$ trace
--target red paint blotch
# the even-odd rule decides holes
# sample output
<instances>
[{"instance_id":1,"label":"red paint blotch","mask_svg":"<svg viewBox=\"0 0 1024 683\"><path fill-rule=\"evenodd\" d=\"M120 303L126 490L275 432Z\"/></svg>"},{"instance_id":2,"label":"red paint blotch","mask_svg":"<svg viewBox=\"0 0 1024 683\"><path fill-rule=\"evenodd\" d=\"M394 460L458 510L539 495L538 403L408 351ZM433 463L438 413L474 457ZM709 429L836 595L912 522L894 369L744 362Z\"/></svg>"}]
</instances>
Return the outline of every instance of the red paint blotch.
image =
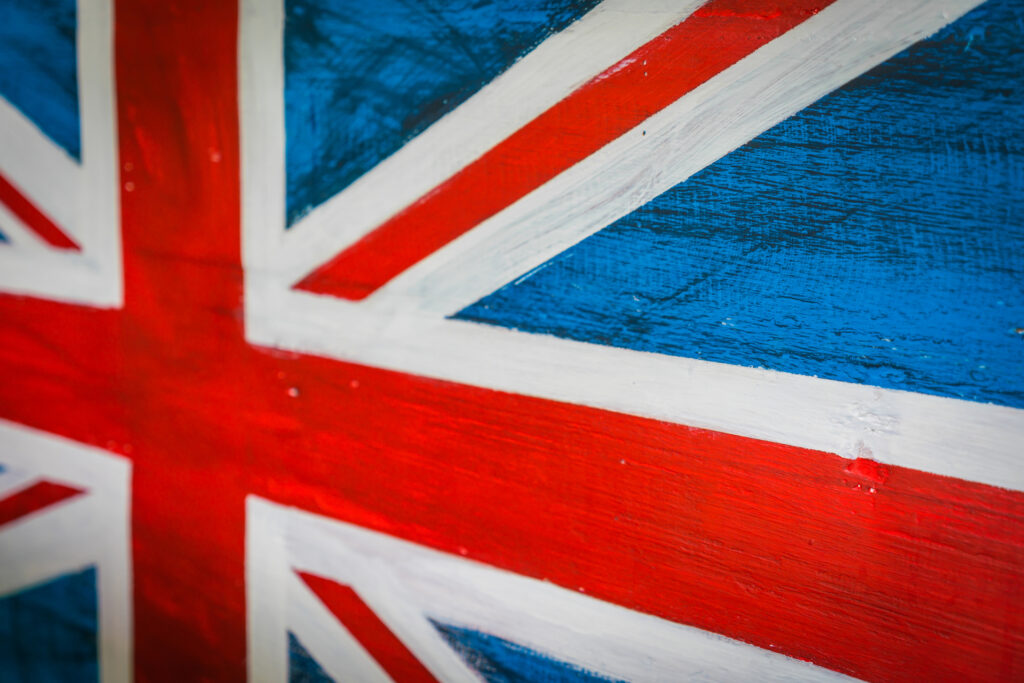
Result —
<instances>
[{"instance_id":1,"label":"red paint blotch","mask_svg":"<svg viewBox=\"0 0 1024 683\"><path fill-rule=\"evenodd\" d=\"M864 458L857 458L845 467L845 472L862 478L870 481L877 485L884 484L890 475L891 469L890 467L876 461Z\"/></svg>"}]
</instances>

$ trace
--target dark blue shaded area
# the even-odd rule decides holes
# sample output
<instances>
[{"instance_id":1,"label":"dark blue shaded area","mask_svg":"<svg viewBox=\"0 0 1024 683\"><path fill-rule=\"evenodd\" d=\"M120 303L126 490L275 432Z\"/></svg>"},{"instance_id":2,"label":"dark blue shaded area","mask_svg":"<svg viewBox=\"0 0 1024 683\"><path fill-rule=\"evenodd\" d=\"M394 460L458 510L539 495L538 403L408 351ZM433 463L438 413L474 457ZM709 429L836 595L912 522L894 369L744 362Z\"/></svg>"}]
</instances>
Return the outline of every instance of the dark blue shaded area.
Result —
<instances>
[{"instance_id":1,"label":"dark blue shaded area","mask_svg":"<svg viewBox=\"0 0 1024 683\"><path fill-rule=\"evenodd\" d=\"M444 624L432 620L433 624L451 647L473 668L479 672L488 683L606 683L612 680L498 637L473 630Z\"/></svg>"},{"instance_id":2,"label":"dark blue shaded area","mask_svg":"<svg viewBox=\"0 0 1024 683\"><path fill-rule=\"evenodd\" d=\"M94 567L79 572L64 575L40 585L0 599L0 680L11 683L63 683L67 681L85 683L99 681L96 572Z\"/></svg>"},{"instance_id":3,"label":"dark blue shaded area","mask_svg":"<svg viewBox=\"0 0 1024 683\"><path fill-rule=\"evenodd\" d=\"M330 677L309 653L294 634L289 631L288 635L289 651L289 683L334 683L334 679Z\"/></svg>"},{"instance_id":4,"label":"dark blue shaded area","mask_svg":"<svg viewBox=\"0 0 1024 683\"><path fill-rule=\"evenodd\" d=\"M3 0L0 4L0 94L32 121L48 136L78 161L81 152L78 98L76 43L76 0Z\"/></svg>"},{"instance_id":5,"label":"dark blue shaded area","mask_svg":"<svg viewBox=\"0 0 1024 683\"><path fill-rule=\"evenodd\" d=\"M287 221L290 225L315 206L332 197L481 88L550 35L561 30L596 4L598 0L374 0L285 0L286 21L284 38L287 199Z\"/></svg>"},{"instance_id":6,"label":"dark blue shaded area","mask_svg":"<svg viewBox=\"0 0 1024 683\"><path fill-rule=\"evenodd\" d=\"M1 231L0 233L0 242L6 243L10 241L9 240L6 235L4 235ZM0 465L0 472L2 472L4 468Z\"/></svg>"},{"instance_id":7,"label":"dark blue shaded area","mask_svg":"<svg viewBox=\"0 0 1024 683\"><path fill-rule=\"evenodd\" d=\"M461 311L456 317L591 342L1024 408L1024 68L1024 14L1020 0L991 0L933 37L914 46L837 91L535 271Z\"/></svg>"}]
</instances>

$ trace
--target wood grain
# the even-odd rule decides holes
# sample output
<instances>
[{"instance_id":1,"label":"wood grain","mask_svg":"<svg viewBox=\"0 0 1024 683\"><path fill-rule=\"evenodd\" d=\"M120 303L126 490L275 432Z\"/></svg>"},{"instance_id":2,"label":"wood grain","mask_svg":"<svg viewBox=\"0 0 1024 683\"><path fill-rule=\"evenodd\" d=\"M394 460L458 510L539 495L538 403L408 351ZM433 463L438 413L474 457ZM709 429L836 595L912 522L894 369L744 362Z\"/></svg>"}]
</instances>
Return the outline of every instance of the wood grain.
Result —
<instances>
[{"instance_id":1,"label":"wood grain","mask_svg":"<svg viewBox=\"0 0 1024 683\"><path fill-rule=\"evenodd\" d=\"M460 318L596 343L1024 408L1024 180L1024 139L1018 122L1024 118L1024 58L1016 47L1023 39L1016 2L991 0L958 21L865 74L622 219L458 314Z\"/></svg>"},{"instance_id":2,"label":"wood grain","mask_svg":"<svg viewBox=\"0 0 1024 683\"><path fill-rule=\"evenodd\" d=\"M125 308L117 313L0 296L0 415L127 455L132 459L136 674L139 680L242 680L245 670L244 566L245 496L254 494L452 552L871 680L1008 679L1024 676L1024 494L960 480L600 410L448 383L252 346L242 336L236 45L237 10L231 3L122 1L117 4L118 104L122 166L125 256Z\"/></svg>"}]
</instances>

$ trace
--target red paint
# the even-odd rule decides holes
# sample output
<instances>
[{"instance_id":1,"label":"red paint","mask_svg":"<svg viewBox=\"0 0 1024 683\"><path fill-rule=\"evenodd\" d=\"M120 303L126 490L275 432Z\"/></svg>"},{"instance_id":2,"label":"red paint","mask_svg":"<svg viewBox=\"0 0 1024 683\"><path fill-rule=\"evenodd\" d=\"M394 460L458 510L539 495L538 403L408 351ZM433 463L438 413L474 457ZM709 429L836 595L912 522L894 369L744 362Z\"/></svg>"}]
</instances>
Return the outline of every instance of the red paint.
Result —
<instances>
[{"instance_id":1,"label":"red paint","mask_svg":"<svg viewBox=\"0 0 1024 683\"><path fill-rule=\"evenodd\" d=\"M846 472L878 485L884 484L890 475L891 468L881 463L869 459L857 458L850 463L846 468Z\"/></svg>"},{"instance_id":2,"label":"red paint","mask_svg":"<svg viewBox=\"0 0 1024 683\"><path fill-rule=\"evenodd\" d=\"M365 603L352 588L329 579L298 571L299 576L333 614L388 674L393 680L414 683L436 683L436 679Z\"/></svg>"},{"instance_id":3,"label":"red paint","mask_svg":"<svg viewBox=\"0 0 1024 683\"><path fill-rule=\"evenodd\" d=\"M834 0L714 0L701 10L603 72L413 204L409 206L299 282L295 288L355 300L363 299L400 273L606 145L706 81L827 6Z\"/></svg>"},{"instance_id":4,"label":"red paint","mask_svg":"<svg viewBox=\"0 0 1024 683\"><path fill-rule=\"evenodd\" d=\"M24 225L53 247L78 251L81 247L67 235L46 215L29 200L6 178L0 173L0 203L4 204Z\"/></svg>"},{"instance_id":5,"label":"red paint","mask_svg":"<svg viewBox=\"0 0 1024 683\"><path fill-rule=\"evenodd\" d=\"M83 489L76 488L49 481L43 480L0 500L0 527L83 493Z\"/></svg>"},{"instance_id":6,"label":"red paint","mask_svg":"<svg viewBox=\"0 0 1024 683\"><path fill-rule=\"evenodd\" d=\"M873 495L846 471L851 462L837 456L570 405L456 385L312 357L252 348L242 337L235 4L229 2L120 0L116 5L118 110L122 169L136 190L122 194L126 301L123 311L100 311L9 296L0 299L0 415L132 457L135 662L138 681L244 680L245 674L244 505L251 493L541 579L609 601L730 636L874 681L1023 679L1024 669L1024 494L895 467Z\"/></svg>"}]
</instances>

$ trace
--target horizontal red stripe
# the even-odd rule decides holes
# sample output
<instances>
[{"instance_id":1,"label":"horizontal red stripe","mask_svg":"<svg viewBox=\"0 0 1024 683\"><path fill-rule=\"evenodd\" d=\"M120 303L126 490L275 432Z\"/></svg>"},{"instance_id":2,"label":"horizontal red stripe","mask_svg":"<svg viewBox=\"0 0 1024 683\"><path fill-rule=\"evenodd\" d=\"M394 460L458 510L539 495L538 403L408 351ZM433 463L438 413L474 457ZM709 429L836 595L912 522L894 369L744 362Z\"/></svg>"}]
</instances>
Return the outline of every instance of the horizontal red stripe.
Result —
<instances>
[{"instance_id":1,"label":"horizontal red stripe","mask_svg":"<svg viewBox=\"0 0 1024 683\"><path fill-rule=\"evenodd\" d=\"M352 588L329 579L303 572L297 572L300 577L334 615L388 674L395 681L415 683L436 683L436 679L365 603Z\"/></svg>"},{"instance_id":2,"label":"horizontal red stripe","mask_svg":"<svg viewBox=\"0 0 1024 683\"><path fill-rule=\"evenodd\" d=\"M714 0L672 29L653 40L583 86L438 187L355 243L294 286L298 289L355 300L363 299L395 276L580 161L733 64L831 4L831 0Z\"/></svg>"},{"instance_id":3,"label":"horizontal red stripe","mask_svg":"<svg viewBox=\"0 0 1024 683\"><path fill-rule=\"evenodd\" d=\"M84 490L49 481L40 481L29 487L0 500L0 526L4 525L83 493Z\"/></svg>"},{"instance_id":4,"label":"horizontal red stripe","mask_svg":"<svg viewBox=\"0 0 1024 683\"><path fill-rule=\"evenodd\" d=\"M1024 549L1024 495L905 469L858 464L830 455L520 396L514 396L250 346L243 338L240 261L236 3L123 1L115 3L120 160L151 190L123 196L126 306L115 313L0 296L0 414L92 444L132 452L134 659L139 680L242 680L245 675L245 498L253 493L586 592L610 601L743 639L873 680L1021 680L1024 676Z\"/></svg>"},{"instance_id":5,"label":"horizontal red stripe","mask_svg":"<svg viewBox=\"0 0 1024 683\"><path fill-rule=\"evenodd\" d=\"M28 228L53 247L77 251L81 248L49 218L21 193L13 184L0 173L0 202L7 206L12 213Z\"/></svg>"},{"instance_id":6,"label":"horizontal red stripe","mask_svg":"<svg viewBox=\"0 0 1024 683\"><path fill-rule=\"evenodd\" d=\"M268 407L266 428L297 454L266 474L268 497L586 593L611 602L718 633L870 680L923 680L1010 679L1024 670L1024 494L894 466L569 405L459 386L305 358L279 366L303 393L292 400L283 391ZM285 438L280 433L285 415L295 423Z\"/></svg>"}]
</instances>

